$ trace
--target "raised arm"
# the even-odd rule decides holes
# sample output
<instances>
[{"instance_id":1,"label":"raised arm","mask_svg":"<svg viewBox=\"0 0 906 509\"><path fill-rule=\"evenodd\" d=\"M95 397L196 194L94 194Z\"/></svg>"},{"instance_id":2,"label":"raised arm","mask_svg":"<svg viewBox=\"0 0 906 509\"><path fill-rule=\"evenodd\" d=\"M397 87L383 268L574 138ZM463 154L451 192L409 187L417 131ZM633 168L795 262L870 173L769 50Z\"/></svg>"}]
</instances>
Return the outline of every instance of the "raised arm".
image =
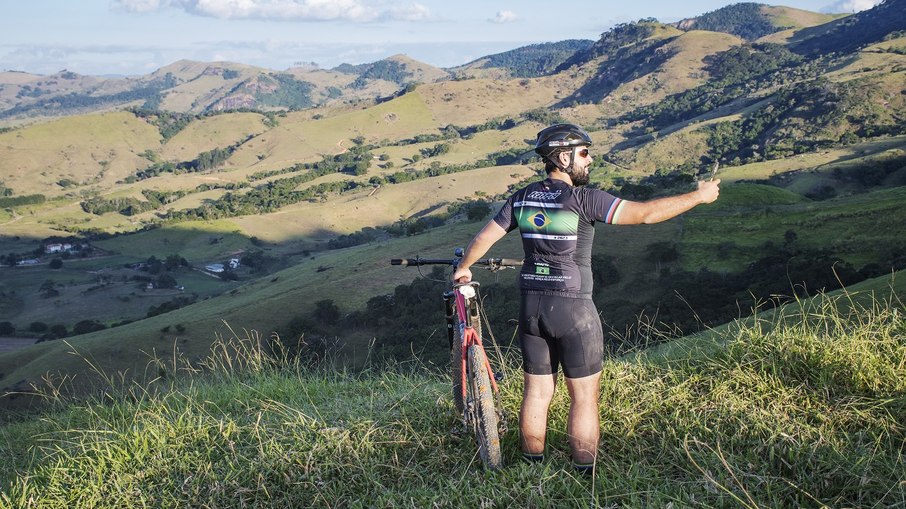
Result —
<instances>
[{"instance_id":1,"label":"raised arm","mask_svg":"<svg viewBox=\"0 0 906 509\"><path fill-rule=\"evenodd\" d=\"M652 224L668 220L681 214L699 205L715 202L719 195L719 179L713 181L699 182L696 190L682 195L660 198L645 202L638 202L626 201L621 205L615 220L615 224L629 225L634 224Z\"/></svg>"},{"instance_id":2,"label":"raised arm","mask_svg":"<svg viewBox=\"0 0 906 509\"><path fill-rule=\"evenodd\" d=\"M466 248L464 255L452 277L452 281L463 282L471 281L472 276L470 266L478 260L498 241L507 233L505 229L500 226L492 219L479 231Z\"/></svg>"}]
</instances>

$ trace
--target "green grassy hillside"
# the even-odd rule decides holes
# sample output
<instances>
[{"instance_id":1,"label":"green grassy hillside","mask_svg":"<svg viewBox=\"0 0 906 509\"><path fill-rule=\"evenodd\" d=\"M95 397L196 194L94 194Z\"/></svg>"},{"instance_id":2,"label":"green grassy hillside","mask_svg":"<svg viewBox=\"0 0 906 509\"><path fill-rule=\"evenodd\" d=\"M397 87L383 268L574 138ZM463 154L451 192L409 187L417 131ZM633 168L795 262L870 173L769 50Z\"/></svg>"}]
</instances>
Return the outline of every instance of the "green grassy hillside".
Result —
<instances>
[{"instance_id":1,"label":"green grassy hillside","mask_svg":"<svg viewBox=\"0 0 906 509\"><path fill-rule=\"evenodd\" d=\"M887 292L854 308L849 297L822 298L792 312L790 321L767 319L711 334L724 345L703 355L689 352L671 357L644 355L609 360L604 364L600 403L601 438L594 475L578 476L570 469L565 423L569 399L561 386L550 409L547 460L532 465L520 460L516 419L523 384L513 355L493 362L502 374L502 406L510 424L502 439L505 466L497 472L483 472L469 436L451 432L457 425L445 380L436 370L413 361L351 373L276 360L261 352L262 337L252 334L225 335L202 361L162 356L150 366L161 377L149 387L119 386L114 379L104 397L80 402L48 390L51 408L0 425L0 449L9 460L0 465L0 507L240 506L249 507L469 506L546 507L562 506L621 507L716 506L773 507L809 506L896 507L904 501L902 442L906 439L906 380L902 304Z\"/></svg>"}]
</instances>

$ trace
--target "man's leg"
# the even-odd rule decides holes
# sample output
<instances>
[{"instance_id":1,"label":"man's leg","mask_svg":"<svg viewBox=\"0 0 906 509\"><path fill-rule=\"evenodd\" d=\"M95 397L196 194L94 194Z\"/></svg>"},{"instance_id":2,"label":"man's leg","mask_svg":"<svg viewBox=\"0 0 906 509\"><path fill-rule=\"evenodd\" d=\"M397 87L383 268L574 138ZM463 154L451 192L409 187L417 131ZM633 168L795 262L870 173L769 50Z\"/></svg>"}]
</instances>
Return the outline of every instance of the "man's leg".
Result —
<instances>
[{"instance_id":1,"label":"man's leg","mask_svg":"<svg viewBox=\"0 0 906 509\"><path fill-rule=\"evenodd\" d=\"M520 426L523 454L527 457L535 457L540 458L544 453L547 425L548 409L554 393L556 382L556 374L540 375L535 375L524 373L524 386L523 399L520 414Z\"/></svg>"},{"instance_id":2,"label":"man's leg","mask_svg":"<svg viewBox=\"0 0 906 509\"><path fill-rule=\"evenodd\" d=\"M574 464L579 465L590 465L594 463L596 455L600 432L600 418L598 406L601 372L581 378L566 378L566 382L569 393L571 399L567 425L567 431Z\"/></svg>"}]
</instances>

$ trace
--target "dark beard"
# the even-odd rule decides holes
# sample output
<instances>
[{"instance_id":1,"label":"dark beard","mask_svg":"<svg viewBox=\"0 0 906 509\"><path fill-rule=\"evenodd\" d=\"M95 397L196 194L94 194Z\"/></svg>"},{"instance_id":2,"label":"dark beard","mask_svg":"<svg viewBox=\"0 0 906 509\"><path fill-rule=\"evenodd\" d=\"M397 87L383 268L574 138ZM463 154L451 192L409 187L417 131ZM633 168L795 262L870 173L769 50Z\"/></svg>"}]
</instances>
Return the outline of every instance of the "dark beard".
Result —
<instances>
[{"instance_id":1,"label":"dark beard","mask_svg":"<svg viewBox=\"0 0 906 509\"><path fill-rule=\"evenodd\" d=\"M574 186L583 186L589 183L589 172L581 172L573 167L566 172L570 177Z\"/></svg>"}]
</instances>

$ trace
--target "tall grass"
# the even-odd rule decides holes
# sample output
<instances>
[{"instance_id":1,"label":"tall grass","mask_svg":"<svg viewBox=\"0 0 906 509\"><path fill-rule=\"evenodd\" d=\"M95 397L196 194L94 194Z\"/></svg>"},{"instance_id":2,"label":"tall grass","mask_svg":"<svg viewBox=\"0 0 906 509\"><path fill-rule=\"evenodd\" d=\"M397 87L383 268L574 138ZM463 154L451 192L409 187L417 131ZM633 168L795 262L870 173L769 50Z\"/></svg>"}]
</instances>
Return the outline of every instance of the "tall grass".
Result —
<instances>
[{"instance_id":1,"label":"tall grass","mask_svg":"<svg viewBox=\"0 0 906 509\"><path fill-rule=\"evenodd\" d=\"M459 435L444 375L414 362L351 373L331 370L328 363L314 365L291 361L267 351L267 342L248 331L220 340L208 358L192 363L176 358L158 363L167 390L149 391L135 387L92 402L61 401L53 410L0 428L0 448L12 460L0 467L0 507L664 507L906 507L906 322L898 302L875 302L864 308L841 297L800 305L790 311L726 330L723 347L709 355L633 356L605 362L600 405L602 438L594 477L576 476L569 466L565 421L569 400L560 386L551 409L548 458L543 464L524 464L519 458L516 419L522 385L518 364L511 354L503 358L503 402L510 426L503 438L505 469L486 473L468 436Z\"/></svg>"}]
</instances>

